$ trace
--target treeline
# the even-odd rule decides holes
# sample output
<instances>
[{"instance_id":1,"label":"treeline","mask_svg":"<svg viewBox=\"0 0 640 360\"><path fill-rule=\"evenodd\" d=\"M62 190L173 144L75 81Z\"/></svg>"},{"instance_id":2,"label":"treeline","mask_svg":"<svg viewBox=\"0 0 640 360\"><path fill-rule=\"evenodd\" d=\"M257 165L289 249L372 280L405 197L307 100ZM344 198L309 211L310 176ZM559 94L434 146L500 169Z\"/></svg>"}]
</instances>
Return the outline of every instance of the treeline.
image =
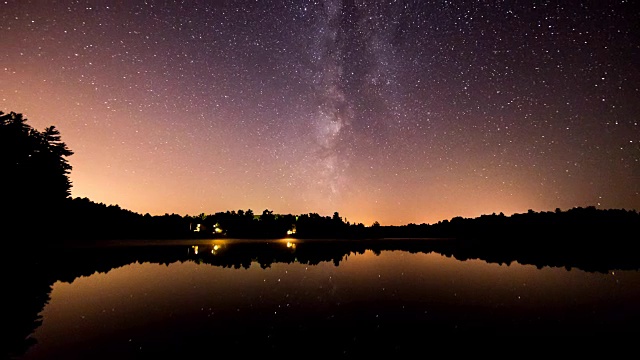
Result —
<instances>
[{"instance_id":1,"label":"treeline","mask_svg":"<svg viewBox=\"0 0 640 360\"><path fill-rule=\"evenodd\" d=\"M193 238L272 238L294 237L315 238L362 238L371 236L364 225L345 223L336 211L332 218L314 213L299 215L280 215L266 209L259 215L255 215L252 210L226 211L208 215L202 214L194 216L174 214L154 215L137 213L121 208L117 205L108 205L93 202L87 198L72 198L65 202L57 212L55 224L44 231L37 223L32 227L23 229L21 233L32 238L45 233L50 235L55 233L68 240L131 239L170 239Z\"/></svg>"},{"instance_id":2,"label":"treeline","mask_svg":"<svg viewBox=\"0 0 640 360\"><path fill-rule=\"evenodd\" d=\"M87 198L73 198L68 201L62 209L63 217L59 221L60 226L59 234L69 240L131 239L172 238L188 238L193 236L189 230L189 218L174 214L167 214L160 216L143 215L121 208L117 205L108 205L93 202Z\"/></svg>"},{"instance_id":3,"label":"treeline","mask_svg":"<svg viewBox=\"0 0 640 360\"><path fill-rule=\"evenodd\" d=\"M288 214L275 214L270 210L266 209L259 215L254 215L253 210L228 211L207 215L203 214L189 219L195 231L213 235L237 238L281 238L286 236L304 238L364 238L372 235L363 224L353 224L343 221L338 212L334 213L332 217L312 213L296 215Z\"/></svg>"},{"instance_id":4,"label":"treeline","mask_svg":"<svg viewBox=\"0 0 640 360\"><path fill-rule=\"evenodd\" d=\"M257 216L251 209L195 215L166 214L159 216L143 215L112 205L97 204L86 198L76 198L68 200L58 213L57 226L45 229L45 233L57 233L69 239L163 239L196 238L234 238L257 239L286 238L319 239L443 238L458 239L461 243L472 244L482 243L485 248L497 247L508 248L512 245L525 249L527 244L541 248L546 243L552 243L558 251L565 244L572 249L581 242L584 246L596 240L600 247L603 243L614 244L618 242L630 243L629 239L635 239L640 229L640 215L636 210L615 209L601 210L592 206L543 212L528 211L524 213L507 216L501 213L471 218L456 217L431 224L411 224L400 226L383 226L376 223L370 226L359 223L345 222L337 211L331 216L324 216L314 213L294 215L290 214L276 214L267 209ZM36 222L33 227L24 229L37 234L40 227Z\"/></svg>"},{"instance_id":5,"label":"treeline","mask_svg":"<svg viewBox=\"0 0 640 360\"><path fill-rule=\"evenodd\" d=\"M577 207L564 211L558 208L554 211L536 212L532 210L507 216L502 213L498 214L484 215L474 218L455 217L450 220L445 220L432 224L410 224L403 226L382 226L377 233L379 237L448 237L460 239L489 239L497 241L504 241L522 239L532 239L543 240L547 238L564 237L572 236L595 237L626 236L636 234L640 227L640 215L636 210L614 209L598 209L593 206Z\"/></svg>"},{"instance_id":6,"label":"treeline","mask_svg":"<svg viewBox=\"0 0 640 360\"><path fill-rule=\"evenodd\" d=\"M379 238L453 238L461 240L481 239L487 241L501 242L531 240L542 241L560 238L600 238L604 240L614 237L627 239L640 231L640 215L636 210L614 209L603 210L591 206L587 207L577 207L564 211L559 210L543 212L530 210L526 213L516 214L509 216L500 213L471 218L456 217L431 224L411 224L400 226L381 226L377 222L370 226L345 222L336 211L332 217L315 214L289 215L275 215L266 209L261 216L254 216L251 211L228 212L189 218L191 224L201 224L201 232L240 238L267 237L265 238L284 237L289 231L289 236L299 238L342 238L346 239Z\"/></svg>"},{"instance_id":7,"label":"treeline","mask_svg":"<svg viewBox=\"0 0 640 360\"><path fill-rule=\"evenodd\" d=\"M245 210L220 212L208 215L202 214L194 216L174 214L155 215L141 214L122 208L117 205L107 205L93 202L87 198L72 198L63 203L56 213L54 225L48 220L46 224L35 222L34 226L23 228L20 235L35 238L47 234L49 241L54 233L64 240L139 239L221 238L248 238L246 239L295 237L302 238L338 238L345 239L374 237L371 227L344 222L337 212L331 217L312 213L299 215L283 214L275 214L266 208L260 215L255 215L251 209Z\"/></svg>"}]
</instances>

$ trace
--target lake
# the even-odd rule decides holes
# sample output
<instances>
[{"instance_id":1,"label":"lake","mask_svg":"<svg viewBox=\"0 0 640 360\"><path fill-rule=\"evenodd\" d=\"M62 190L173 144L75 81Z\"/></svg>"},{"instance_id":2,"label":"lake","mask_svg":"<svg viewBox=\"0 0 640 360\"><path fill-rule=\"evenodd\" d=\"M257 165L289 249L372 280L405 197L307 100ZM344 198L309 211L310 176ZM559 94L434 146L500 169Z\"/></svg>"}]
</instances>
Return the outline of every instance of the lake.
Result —
<instances>
[{"instance_id":1,"label":"lake","mask_svg":"<svg viewBox=\"0 0 640 360\"><path fill-rule=\"evenodd\" d=\"M283 240L203 240L106 242L89 246L75 246L43 251L25 250L12 265L18 297L11 319L13 333L10 337L13 353L23 353L18 359L123 359L159 355L180 357L213 354L221 350L239 355L289 354L293 351L347 357L369 354L408 354L435 342L436 336L555 336L625 334L635 332L640 313L640 273L637 269L598 271L587 271L576 268L488 262L480 259L460 259L432 250L436 243L428 239L406 241Z\"/></svg>"}]
</instances>

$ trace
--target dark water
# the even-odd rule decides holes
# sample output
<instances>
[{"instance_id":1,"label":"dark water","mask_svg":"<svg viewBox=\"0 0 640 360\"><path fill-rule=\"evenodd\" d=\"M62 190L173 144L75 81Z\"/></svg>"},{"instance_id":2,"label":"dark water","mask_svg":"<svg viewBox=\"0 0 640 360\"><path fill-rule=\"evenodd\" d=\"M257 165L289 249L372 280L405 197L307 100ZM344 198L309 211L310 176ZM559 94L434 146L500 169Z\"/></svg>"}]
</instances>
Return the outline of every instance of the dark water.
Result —
<instances>
[{"instance_id":1,"label":"dark water","mask_svg":"<svg viewBox=\"0 0 640 360\"><path fill-rule=\"evenodd\" d=\"M520 336L633 334L640 312L640 273L636 270L590 272L574 268L492 263L477 259L461 260L432 251L418 251L414 248L386 250L359 245L354 250L320 241L277 240L260 242L226 241L191 241L124 246L111 243L106 246L68 249L42 256L29 266L45 273L27 280L34 289L28 289L26 303L38 297L46 299L14 321L24 326L28 338L21 359L122 359L161 355L177 358L211 356L222 350L236 354L316 354L357 357L364 354L409 353L434 343L436 336Z\"/></svg>"}]
</instances>

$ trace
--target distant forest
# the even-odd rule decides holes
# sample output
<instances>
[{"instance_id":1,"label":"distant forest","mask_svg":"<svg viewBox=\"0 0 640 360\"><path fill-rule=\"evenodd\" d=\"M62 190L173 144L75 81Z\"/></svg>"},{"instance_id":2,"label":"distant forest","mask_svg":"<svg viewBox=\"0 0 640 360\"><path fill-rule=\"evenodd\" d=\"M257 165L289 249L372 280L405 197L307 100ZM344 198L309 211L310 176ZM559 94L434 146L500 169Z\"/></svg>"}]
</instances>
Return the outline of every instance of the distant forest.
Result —
<instances>
[{"instance_id":1,"label":"distant forest","mask_svg":"<svg viewBox=\"0 0 640 360\"><path fill-rule=\"evenodd\" d=\"M68 177L72 169L66 158L74 154L61 139L59 131L52 125L41 132L29 126L22 114L0 112L0 166L3 170L0 182L3 200L1 212L3 238L18 241L26 239L46 243L65 241L87 241L103 239L168 239L191 238L285 238L368 239L391 238L449 238L461 240L483 239L483 244L510 244L533 240L543 242L561 238L574 244L589 239L616 242L635 242L640 228L640 216L636 210L615 209L601 210L592 206L544 212L529 211L525 213L506 216L502 213L470 218L456 217L433 224L410 224L402 226L382 226L376 222L369 226L359 223L346 223L337 211L331 216L323 216L316 213L300 214L276 214L267 209L256 215L251 209L194 215L167 214L159 216L143 215L112 205L96 203L86 198L70 197L71 182Z\"/></svg>"}]
</instances>

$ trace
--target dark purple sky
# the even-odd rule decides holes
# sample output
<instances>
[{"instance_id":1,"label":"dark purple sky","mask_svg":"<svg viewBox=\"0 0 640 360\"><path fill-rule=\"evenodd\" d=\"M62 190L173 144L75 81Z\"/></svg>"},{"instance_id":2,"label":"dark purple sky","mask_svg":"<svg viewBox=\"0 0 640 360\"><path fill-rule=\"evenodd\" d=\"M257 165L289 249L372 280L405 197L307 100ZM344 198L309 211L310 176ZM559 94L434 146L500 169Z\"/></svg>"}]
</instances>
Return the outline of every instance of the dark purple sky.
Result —
<instances>
[{"instance_id":1,"label":"dark purple sky","mask_svg":"<svg viewBox=\"0 0 640 360\"><path fill-rule=\"evenodd\" d=\"M600 208L640 209L640 16L629 1L576 2L518 1L459 2L443 1L18 1L0 1L0 111L23 113L34 128L56 125L72 151L72 195L119 206L141 213L193 215L238 209L298 214L312 212L330 216L336 210L349 221L389 225L434 222L456 216L473 217L486 213L540 211L595 205Z\"/></svg>"}]
</instances>

